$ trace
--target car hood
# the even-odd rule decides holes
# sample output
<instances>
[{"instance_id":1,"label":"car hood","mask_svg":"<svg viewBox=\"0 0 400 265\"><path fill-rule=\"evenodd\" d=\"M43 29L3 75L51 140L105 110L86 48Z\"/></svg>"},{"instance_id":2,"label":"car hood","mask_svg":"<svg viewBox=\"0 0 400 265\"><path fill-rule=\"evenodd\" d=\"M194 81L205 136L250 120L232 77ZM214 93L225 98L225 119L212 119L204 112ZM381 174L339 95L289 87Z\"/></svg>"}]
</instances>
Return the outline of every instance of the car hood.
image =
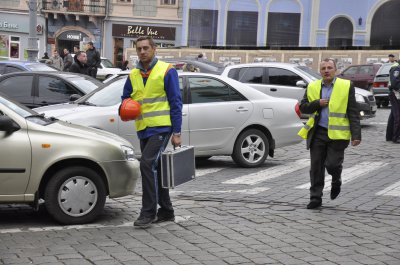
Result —
<instances>
[{"instance_id":1,"label":"car hood","mask_svg":"<svg viewBox=\"0 0 400 265\"><path fill-rule=\"evenodd\" d=\"M367 97L373 95L371 92L364 89L363 89L356 87L355 88L355 93L360 94L363 96Z\"/></svg>"},{"instance_id":2,"label":"car hood","mask_svg":"<svg viewBox=\"0 0 400 265\"><path fill-rule=\"evenodd\" d=\"M43 107L32 109L39 113L43 113L48 117L55 117L64 120L68 120L68 116L69 117L76 115L82 116L83 111L84 112L91 112L95 111L96 107L97 106L92 106L79 104L71 103L64 103L66 104L61 104L51 105Z\"/></svg>"}]
</instances>

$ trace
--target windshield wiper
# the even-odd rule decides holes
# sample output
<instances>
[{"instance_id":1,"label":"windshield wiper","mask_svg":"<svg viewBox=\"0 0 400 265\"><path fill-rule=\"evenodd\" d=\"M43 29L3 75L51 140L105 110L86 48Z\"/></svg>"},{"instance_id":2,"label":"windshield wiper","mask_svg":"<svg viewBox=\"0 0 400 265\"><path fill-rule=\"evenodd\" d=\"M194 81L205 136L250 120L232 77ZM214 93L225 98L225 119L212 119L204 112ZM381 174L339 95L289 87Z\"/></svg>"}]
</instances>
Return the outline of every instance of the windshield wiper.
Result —
<instances>
[{"instance_id":1,"label":"windshield wiper","mask_svg":"<svg viewBox=\"0 0 400 265\"><path fill-rule=\"evenodd\" d=\"M24 117L27 118L45 118L45 114L43 113L39 114L34 114Z\"/></svg>"},{"instance_id":2,"label":"windshield wiper","mask_svg":"<svg viewBox=\"0 0 400 265\"><path fill-rule=\"evenodd\" d=\"M79 105L85 105L92 106L96 106L96 104L86 101L77 103Z\"/></svg>"}]
</instances>

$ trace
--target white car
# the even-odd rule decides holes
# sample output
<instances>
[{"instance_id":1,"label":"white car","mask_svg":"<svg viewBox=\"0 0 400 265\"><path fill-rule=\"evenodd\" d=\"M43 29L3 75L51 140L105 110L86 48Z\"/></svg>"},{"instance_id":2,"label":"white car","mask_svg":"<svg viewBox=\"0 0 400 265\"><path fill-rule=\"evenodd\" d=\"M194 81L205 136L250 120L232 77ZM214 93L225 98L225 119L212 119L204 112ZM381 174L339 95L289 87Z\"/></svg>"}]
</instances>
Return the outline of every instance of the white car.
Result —
<instances>
[{"instance_id":1,"label":"white car","mask_svg":"<svg viewBox=\"0 0 400 265\"><path fill-rule=\"evenodd\" d=\"M200 157L209 157L217 155L230 155L238 165L245 167L253 167L261 165L269 155L273 156L275 148L299 143L302 139L296 135L303 125L299 117L297 100L271 97L260 92L246 85L229 78L208 74L188 73L179 73L180 85L183 102L183 109L182 140L184 145L191 145L195 147L195 156ZM135 130L134 122L122 122L118 115L118 108L120 104L123 88L126 78L122 77L104 87L85 96L71 104L63 104L37 108L37 112L74 123L98 128L115 133L129 140L135 148L135 152L139 153L139 143Z\"/></svg>"},{"instance_id":2,"label":"white car","mask_svg":"<svg viewBox=\"0 0 400 265\"><path fill-rule=\"evenodd\" d=\"M268 62L266 63L261 63L239 64L226 67L222 74L223 75L247 84L252 87L266 94L271 96L297 99L299 102L303 97L308 83L321 78L320 74L312 70L306 66L288 63ZM375 98L371 92L355 87L356 100L360 111L360 115L361 119L365 119L374 117L377 109ZM302 115L303 119L309 116L307 115Z\"/></svg>"}]
</instances>

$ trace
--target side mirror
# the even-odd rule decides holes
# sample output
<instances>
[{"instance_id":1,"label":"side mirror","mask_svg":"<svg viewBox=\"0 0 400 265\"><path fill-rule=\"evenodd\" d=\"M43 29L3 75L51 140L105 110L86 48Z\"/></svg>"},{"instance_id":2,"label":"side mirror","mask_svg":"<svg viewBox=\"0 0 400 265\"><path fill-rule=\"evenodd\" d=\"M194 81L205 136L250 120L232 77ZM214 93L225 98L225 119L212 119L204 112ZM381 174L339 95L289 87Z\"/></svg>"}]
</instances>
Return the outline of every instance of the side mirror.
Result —
<instances>
[{"instance_id":1,"label":"side mirror","mask_svg":"<svg viewBox=\"0 0 400 265\"><path fill-rule=\"evenodd\" d=\"M104 66L100 65L99 64L98 69L102 69L103 67Z\"/></svg>"},{"instance_id":2,"label":"side mirror","mask_svg":"<svg viewBox=\"0 0 400 265\"><path fill-rule=\"evenodd\" d=\"M296 82L296 86L299 87L306 88L308 84L303 80L300 80Z\"/></svg>"},{"instance_id":3,"label":"side mirror","mask_svg":"<svg viewBox=\"0 0 400 265\"><path fill-rule=\"evenodd\" d=\"M81 96L77 94L72 94L69 99L70 101L74 101L80 98Z\"/></svg>"},{"instance_id":4,"label":"side mirror","mask_svg":"<svg viewBox=\"0 0 400 265\"><path fill-rule=\"evenodd\" d=\"M4 115L0 115L0 131L2 131L6 132L7 135L11 134L14 132L19 130L20 128L20 126L13 120L9 117Z\"/></svg>"}]
</instances>

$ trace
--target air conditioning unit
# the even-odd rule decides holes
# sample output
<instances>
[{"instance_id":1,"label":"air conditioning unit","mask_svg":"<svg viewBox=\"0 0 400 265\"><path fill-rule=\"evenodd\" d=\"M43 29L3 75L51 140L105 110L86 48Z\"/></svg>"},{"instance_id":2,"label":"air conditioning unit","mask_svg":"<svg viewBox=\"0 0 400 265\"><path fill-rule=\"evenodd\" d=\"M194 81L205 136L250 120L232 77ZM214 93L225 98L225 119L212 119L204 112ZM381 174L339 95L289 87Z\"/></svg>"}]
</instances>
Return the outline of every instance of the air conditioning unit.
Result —
<instances>
[{"instance_id":1,"label":"air conditioning unit","mask_svg":"<svg viewBox=\"0 0 400 265\"><path fill-rule=\"evenodd\" d=\"M58 0L52 0L52 9L60 9L62 6L62 2Z\"/></svg>"}]
</instances>

